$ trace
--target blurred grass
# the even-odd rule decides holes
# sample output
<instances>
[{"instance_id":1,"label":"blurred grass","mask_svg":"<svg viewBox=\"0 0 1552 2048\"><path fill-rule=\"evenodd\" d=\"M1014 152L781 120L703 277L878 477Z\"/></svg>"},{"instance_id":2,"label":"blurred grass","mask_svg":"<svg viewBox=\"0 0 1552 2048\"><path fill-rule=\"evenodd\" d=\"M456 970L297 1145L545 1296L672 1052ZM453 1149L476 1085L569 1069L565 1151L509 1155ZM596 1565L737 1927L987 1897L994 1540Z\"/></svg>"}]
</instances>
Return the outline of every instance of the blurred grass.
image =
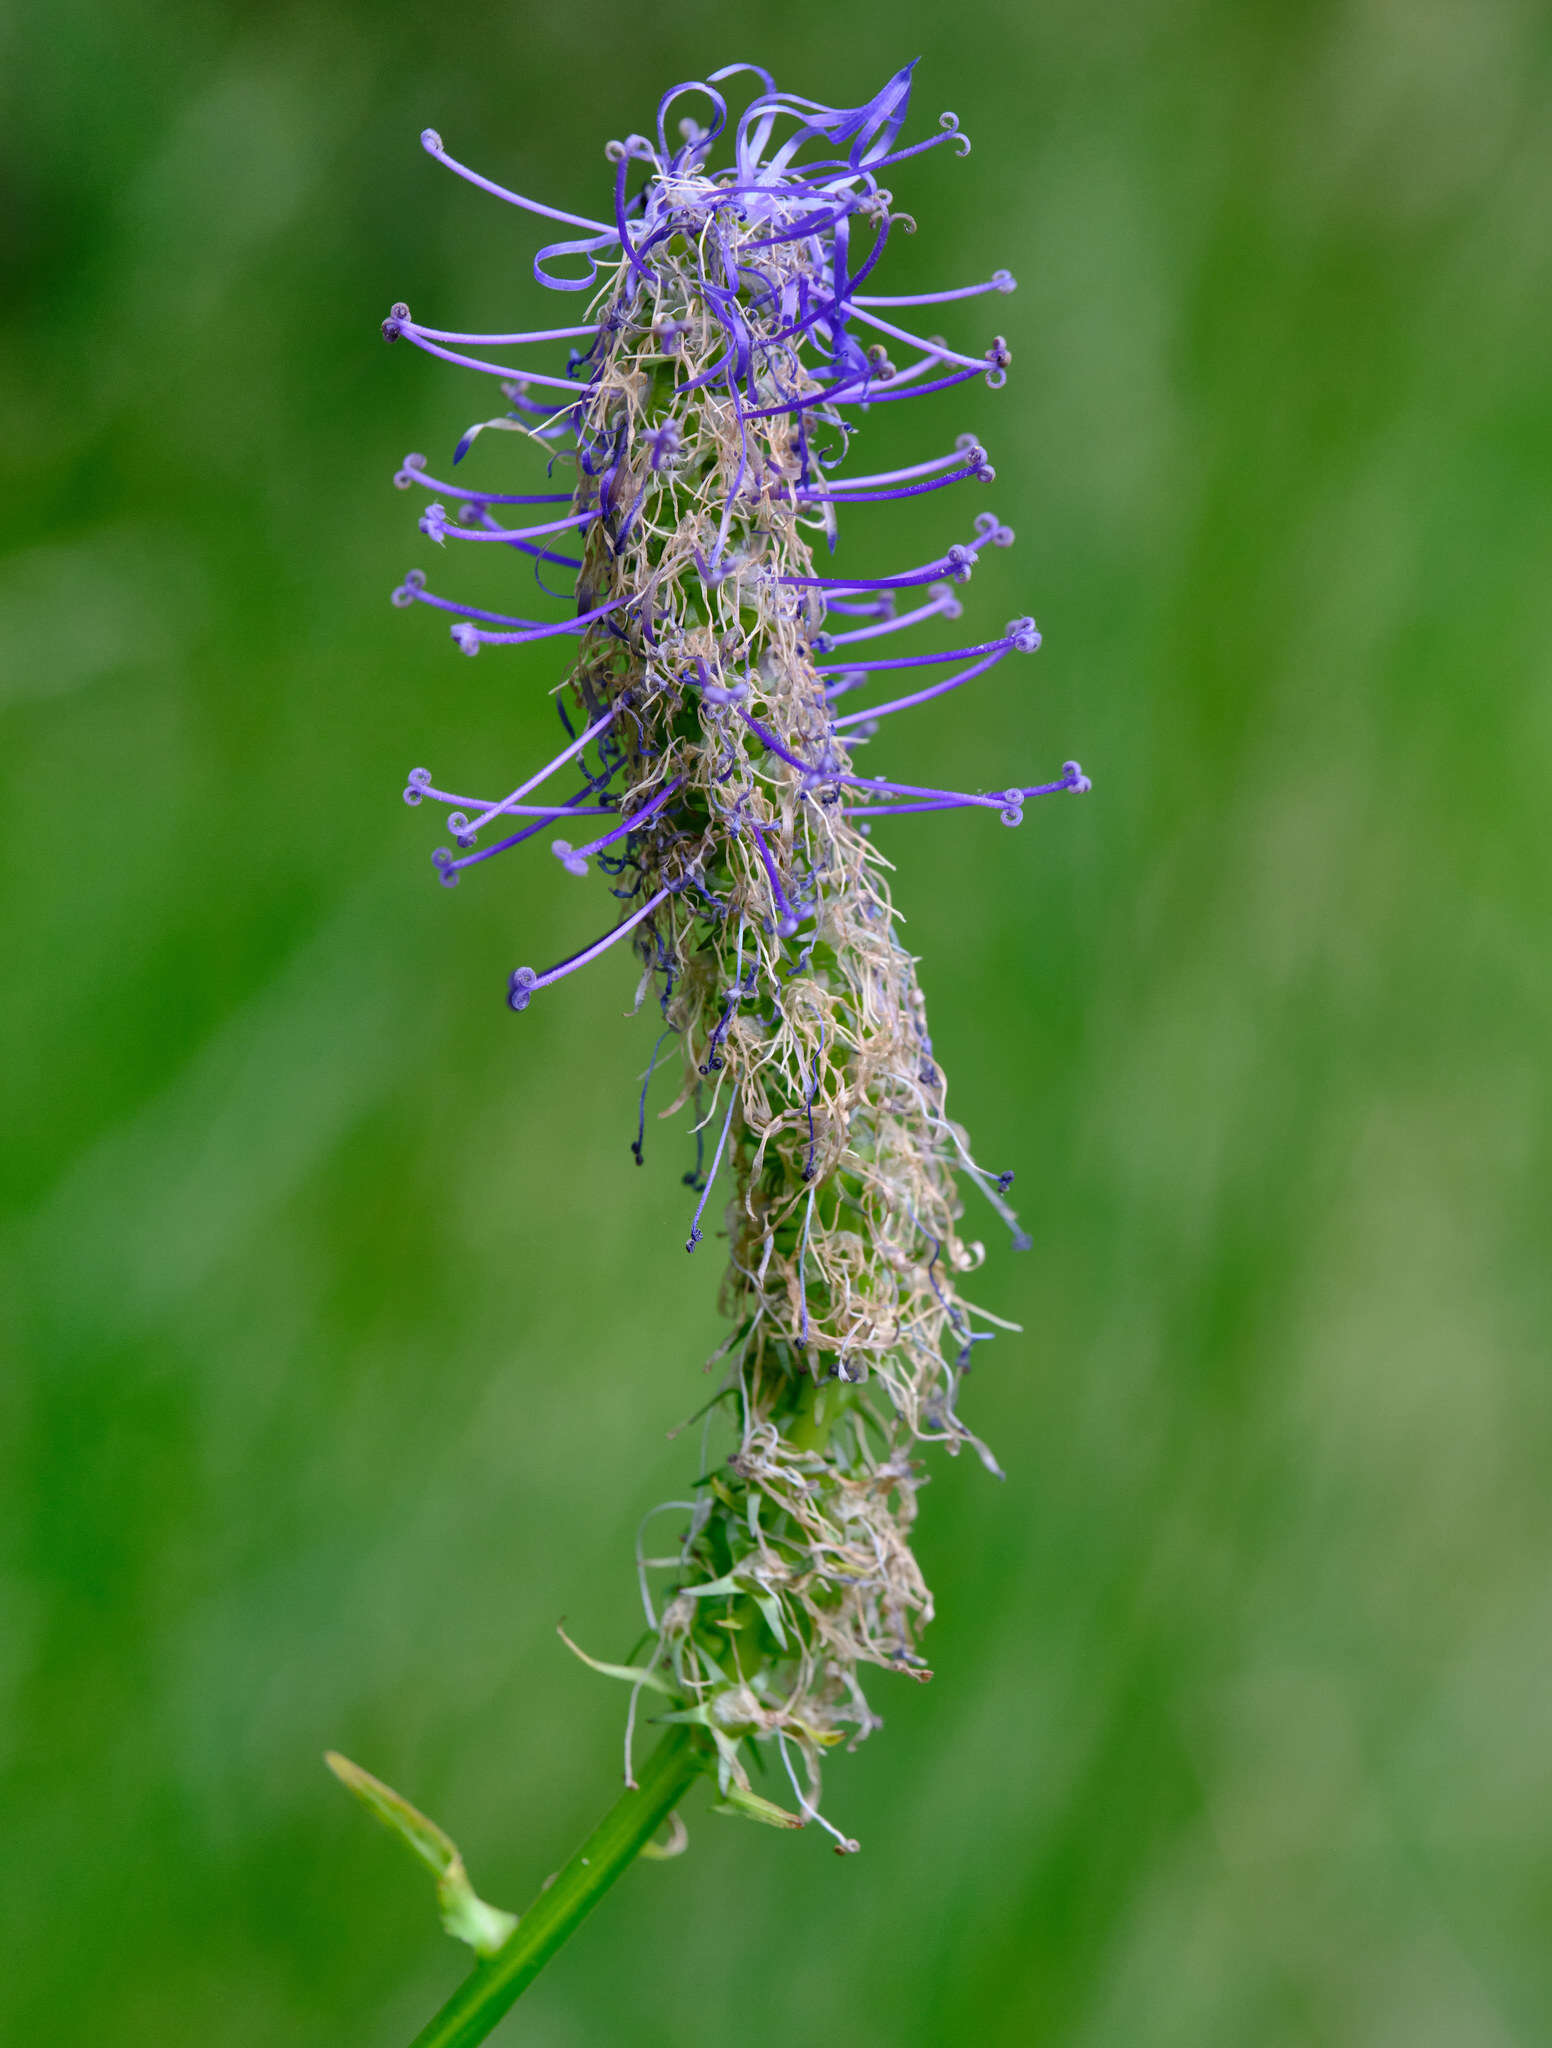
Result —
<instances>
[{"instance_id":1,"label":"blurred grass","mask_svg":"<svg viewBox=\"0 0 1552 2048\"><path fill-rule=\"evenodd\" d=\"M318 1757L337 1744L400 1786L455 1833L486 1896L518 1907L609 1797L622 1702L555 1644L559 1614L606 1651L631 1631L630 1532L695 1455L663 1431L701 1399L716 1266L683 1260L682 1139L664 1126L638 1175L626 1149L647 1029L621 1022L630 970L602 967L513 1021L502 977L591 936L598 903L535 866L441 893L398 788L414 761L480 785L539 744L555 659L466 662L385 592L426 549L388 478L407 447L445 454L483 395L374 333L393 297L452 325L531 309L530 235L421 157L427 121L467 160L566 206L597 205L604 138L645 124L663 87L745 54L816 97L859 97L920 50L919 115L956 107L977 151L898 174L921 229L894 274L951 283L1012 266L1010 389L868 423L879 454L981 432L1020 545L976 574L969 623L1035 610L1046 649L889 740L889 759L984 783L1080 756L1097 790L1006 833L973 818L907 822L887 840L959 1111L996 1164L1015 1164L1032 1253L992 1252L982 1296L1028 1326L980 1365L971 1407L1012 1477L943 1468L923 1501L922 1550L940 1601L931 1689L874 1688L889 1727L831 1780L860 1860L691 1813L692 1854L636 1874L524 2002L514 2041L769 2042L1498 2048L1552 2035L1548 1307L1549 244L1552 16L1529 0L927 8L672 11L152 6L50 0L4 25L6 558L0 569L8 952L0 1029L7 1223L0 1644L5 2039L143 2044L402 2043L459 1972L416 1875L338 1795ZM932 500L846 537L858 573L953 537Z\"/></svg>"}]
</instances>

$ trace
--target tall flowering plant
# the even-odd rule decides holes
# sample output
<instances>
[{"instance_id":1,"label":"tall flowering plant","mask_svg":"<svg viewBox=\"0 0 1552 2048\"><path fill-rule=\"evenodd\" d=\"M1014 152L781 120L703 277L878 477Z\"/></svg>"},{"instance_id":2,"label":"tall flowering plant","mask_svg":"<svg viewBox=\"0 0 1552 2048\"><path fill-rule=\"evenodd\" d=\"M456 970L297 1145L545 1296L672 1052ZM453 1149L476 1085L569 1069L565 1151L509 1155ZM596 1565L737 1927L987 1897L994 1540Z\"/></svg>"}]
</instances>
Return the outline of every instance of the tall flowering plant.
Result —
<instances>
[{"instance_id":1,"label":"tall flowering plant","mask_svg":"<svg viewBox=\"0 0 1552 2048\"><path fill-rule=\"evenodd\" d=\"M1024 1243L1005 1195L1012 1176L982 1168L947 1107L912 958L901 944L872 827L876 818L977 808L1014 827L1033 798L1090 787L1075 761L1031 783L972 793L864 769L874 743L895 761L897 714L970 685L1041 640L1031 617L946 652L894 652L929 621L953 621L980 553L1014 538L989 510L932 560L871 579L835 574L829 559L849 508L991 481L987 452L971 437L884 472L858 473L850 443L869 410L979 380L1001 387L1011 356L1000 336L977 355L912 331L922 308L1014 290L1010 274L929 293L885 297L869 289L901 215L882 175L942 143L969 149L951 114L927 140L902 143L912 66L859 109L834 109L782 92L759 66L735 65L664 96L653 133L607 144L615 175L607 219L572 214L508 191L455 160L429 130L427 153L480 190L566 230L534 258L538 281L583 303L580 320L531 333L466 334L428 326L396 304L383 332L499 385L508 408L465 434L452 463L489 429L532 443L543 491L481 491L440 480L409 455L395 482L426 497L419 528L437 547L494 546L522 556L568 615L547 620L468 606L411 571L393 601L443 613L464 656L560 638L575 656L557 703L565 743L505 795L469 797L413 769L404 800L443 807L450 844L431 856L447 887L499 856L546 848L565 878L603 878L618 908L608 930L565 960L511 972L507 1000L518 1013L611 949L632 952L658 1023L632 1147L639 1164L653 1075L670 1067L698 1140L686 1250L697 1251L718 1198L729 1244L720 1385L707 1416L732 1438L686 1498L653 1511L636 1554L645 1633L626 1664L589 1663L628 1686L622 1802L519 1926L475 1898L448 1838L354 1765L332 1761L436 1869L449 1925L488 1957L422 2042L477 2041L607 1882L649 1842L697 1773L714 1775L718 1810L784 1826L819 1825L844 1854L858 1846L821 1808L823 1756L879 1725L865 1686L873 1670L929 1678L919 1642L933 1604L910 1545L922 1443L993 1459L959 1411L964 1376L993 1319L960 1292L981 1251L960 1237L961 1185L973 1188ZM488 351L570 343L561 369L514 368ZM643 1712L668 1730L650 1763L637 1767ZM721 86L747 75L757 89L735 122Z\"/></svg>"}]
</instances>

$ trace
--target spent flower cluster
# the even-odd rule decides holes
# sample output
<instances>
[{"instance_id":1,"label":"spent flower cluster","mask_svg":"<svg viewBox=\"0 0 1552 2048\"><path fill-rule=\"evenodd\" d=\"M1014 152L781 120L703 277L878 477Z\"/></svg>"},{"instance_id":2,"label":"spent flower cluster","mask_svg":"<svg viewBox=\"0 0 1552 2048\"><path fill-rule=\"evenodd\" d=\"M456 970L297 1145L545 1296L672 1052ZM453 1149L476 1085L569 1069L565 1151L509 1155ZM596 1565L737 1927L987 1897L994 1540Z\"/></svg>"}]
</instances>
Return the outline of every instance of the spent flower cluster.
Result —
<instances>
[{"instance_id":1,"label":"spent flower cluster","mask_svg":"<svg viewBox=\"0 0 1552 2048\"><path fill-rule=\"evenodd\" d=\"M667 1045L698 1134L689 1251L702 1241L714 1192L724 1204L729 1254L722 1304L731 1323L710 1414L732 1424L733 1447L669 1513L675 1540L637 1545L646 1634L628 1664L599 1666L630 1684L625 1777L640 1700L707 1731L725 1808L786 1826L814 1820L855 1848L819 1811L821 1755L878 1725L862 1684L870 1667L928 1678L918 1641L933 1605L910 1545L922 1443L971 1447L998 1469L959 1412L963 1378L992 1321L959 1291L981 1250L959 1236L960 1180L971 1182L1021 1241L1002 1175L982 1169L949 1112L911 956L901 943L871 825L880 816L978 808L1015 827L1032 798L1090 787L1077 764L1009 788L968 792L861 771L858 753L900 713L971 684L1041 640L1032 618L946 652L880 653L929 621L953 621L980 553L1014 538L989 510L933 559L870 579L825 572L843 510L992 480L987 452L971 437L881 473L845 474L852 436L870 408L1005 376L1011 355L1000 336L975 354L901 324L919 308L1013 291L1012 276L892 298L868 289L902 215L881 176L922 150L969 146L951 114L927 140L902 144L911 66L861 108L837 110L781 92L759 66L736 65L664 97L653 134L608 144L613 202L601 220L538 204L467 169L427 130L424 148L462 179L569 232L538 251L535 278L585 301L577 322L531 333L467 334L427 326L396 304L384 333L501 384L509 409L466 434L453 462L488 428L523 434L569 489L512 494L441 482L410 455L395 481L427 496L419 527L432 543L502 547L529 559L542 589L566 577L568 616L550 621L466 606L411 572L394 602L445 612L464 655L563 637L576 656L557 701L566 743L504 796L459 795L414 769L404 800L444 806L452 844L433 854L443 884L537 837L569 878L602 874L620 909L610 929L566 960L512 972L507 999L516 1012L614 946L631 948L661 1019L632 1149L641 1161L648 1087ZM492 361L488 351L569 342L559 374ZM757 1793L749 1769L761 1749L783 1765L796 1810ZM752 73L756 94L732 126L722 84Z\"/></svg>"}]
</instances>

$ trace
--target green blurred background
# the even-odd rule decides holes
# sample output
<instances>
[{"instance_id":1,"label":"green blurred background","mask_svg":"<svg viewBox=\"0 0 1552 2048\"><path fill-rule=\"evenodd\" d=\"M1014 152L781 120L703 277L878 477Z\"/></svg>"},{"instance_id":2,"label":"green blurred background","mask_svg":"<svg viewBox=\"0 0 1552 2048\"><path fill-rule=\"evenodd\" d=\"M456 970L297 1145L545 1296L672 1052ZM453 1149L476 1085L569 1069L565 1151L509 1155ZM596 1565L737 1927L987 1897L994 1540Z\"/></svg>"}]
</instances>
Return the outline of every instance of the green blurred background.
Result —
<instances>
[{"instance_id":1,"label":"green blurred background","mask_svg":"<svg viewBox=\"0 0 1552 2048\"><path fill-rule=\"evenodd\" d=\"M1000 468L989 493L859 515L840 559L865 574L934 552L989 503L1020 530L965 593L972 636L1031 608L1047 646L880 742L883 762L984 787L1082 759L1095 795L1036 809L1018 834L967 816L882 826L957 1106L993 1165L1015 1165L1034 1250L1012 1256L989 1216L982 1299L1028 1328L983 1352L967 1406L1011 1476L940 1463L922 1506L936 1684L873 1686L887 1729L831 1772L828 1804L863 1856L690 1812L691 1854L634 1872L507 2023L513 2041L1186 2048L1487 2048L1552 2040L1552 1408L1547 1387L1552 178L1552 15L1533 0L857 7L257 5L31 0L4 27L4 653L6 1362L1 1400L2 2037L15 2042L399 2048L462 1972L417 1871L322 1772L336 1744L415 1796L457 1836L486 1895L519 1907L612 1795L623 1698L557 1644L557 1617L606 1655L631 1639L634 1524L691 1475L695 1440L664 1435L704 1395L718 1248L686 1261L683 1126L658 1126L639 1174L626 1149L650 1031L617 958L512 1018L503 978L593 937L607 906L540 856L436 888L432 822L398 800L412 763L479 790L539 756L559 654L460 659L434 616L390 611L388 589L430 551L389 478L407 448L443 461L490 388L376 336L393 298L440 325L520 325L547 306L528 275L531 229L423 158L423 124L493 176L583 212L605 203L604 139L647 124L662 88L748 55L797 92L853 103L918 52L917 134L952 106L977 146L894 174L920 226L882 290L1017 272L1019 295L955 310L955 334L1013 341L1012 381L874 415L867 453L909 459L977 430Z\"/></svg>"}]
</instances>

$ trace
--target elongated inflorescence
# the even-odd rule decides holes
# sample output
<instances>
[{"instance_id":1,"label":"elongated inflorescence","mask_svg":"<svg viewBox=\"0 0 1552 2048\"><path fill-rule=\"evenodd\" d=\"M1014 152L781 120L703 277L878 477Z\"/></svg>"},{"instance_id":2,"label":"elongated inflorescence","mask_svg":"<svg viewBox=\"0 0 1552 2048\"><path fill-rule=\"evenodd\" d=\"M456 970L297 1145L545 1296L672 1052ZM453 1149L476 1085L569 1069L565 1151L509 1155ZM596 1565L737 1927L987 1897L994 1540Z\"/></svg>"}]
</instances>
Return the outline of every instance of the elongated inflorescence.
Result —
<instances>
[{"instance_id":1,"label":"elongated inflorescence","mask_svg":"<svg viewBox=\"0 0 1552 2048\"><path fill-rule=\"evenodd\" d=\"M987 1452L958 1413L961 1384L987 1320L958 1291L980 1253L958 1235L960 1178L973 1182L1019 1238L1002 1175L984 1172L948 1112L911 958L900 943L870 820L894 814L980 808L1015 826L1033 797L1089 788L1076 762L1031 783L972 793L860 771L856 750L903 710L968 685L1041 640L1032 618L947 652L894 654L898 634L961 614L958 594L982 551L1014 539L993 513L980 511L934 559L870 580L823 573L813 545L834 546L841 509L991 480L987 452L971 437L891 471L845 474L850 435L869 407L980 380L1000 386L1011 358L1001 338L976 355L902 326L912 308L1013 290L1012 277L895 299L867 291L899 216L880 174L925 148L966 143L950 114L927 141L902 146L910 66L863 108L837 111L782 93L759 67L735 66L665 96L654 135L607 145L615 177L606 219L542 207L467 170L427 131L426 150L472 184L575 231L538 252L534 275L555 291L587 295L585 319L531 334L471 335L426 327L395 305L384 332L500 382L510 409L466 434L454 464L487 426L526 434L570 490L479 492L435 478L411 455L395 481L427 494L419 526L433 543L496 544L529 558L541 589L562 588L570 615L548 620L467 607L408 575L394 602L445 611L463 653L566 637L576 654L560 703L567 744L506 794L462 795L413 770L404 799L445 805L452 844L433 855L444 881L540 837L567 876L605 875L619 907L613 925L567 960L512 972L507 999L517 1012L610 948L631 948L663 1020L641 1095L670 1043L698 1141L692 1252L716 1197L729 1240L720 1387L709 1412L731 1424L735 1444L678 1503L675 1542L638 1551L646 1647L613 1673L632 1685L625 1763L641 1695L710 1731L725 1803L764 1819L784 1817L751 1789L752 1745L773 1745L797 1799L789 1824L818 1820L820 1753L877 1725L861 1684L868 1665L927 1677L918 1642L933 1605L909 1545L923 1441ZM562 372L512 369L487 350L570 342ZM713 168L729 129L721 82L751 70L760 85ZM697 112L666 133L672 109L688 95Z\"/></svg>"}]
</instances>

